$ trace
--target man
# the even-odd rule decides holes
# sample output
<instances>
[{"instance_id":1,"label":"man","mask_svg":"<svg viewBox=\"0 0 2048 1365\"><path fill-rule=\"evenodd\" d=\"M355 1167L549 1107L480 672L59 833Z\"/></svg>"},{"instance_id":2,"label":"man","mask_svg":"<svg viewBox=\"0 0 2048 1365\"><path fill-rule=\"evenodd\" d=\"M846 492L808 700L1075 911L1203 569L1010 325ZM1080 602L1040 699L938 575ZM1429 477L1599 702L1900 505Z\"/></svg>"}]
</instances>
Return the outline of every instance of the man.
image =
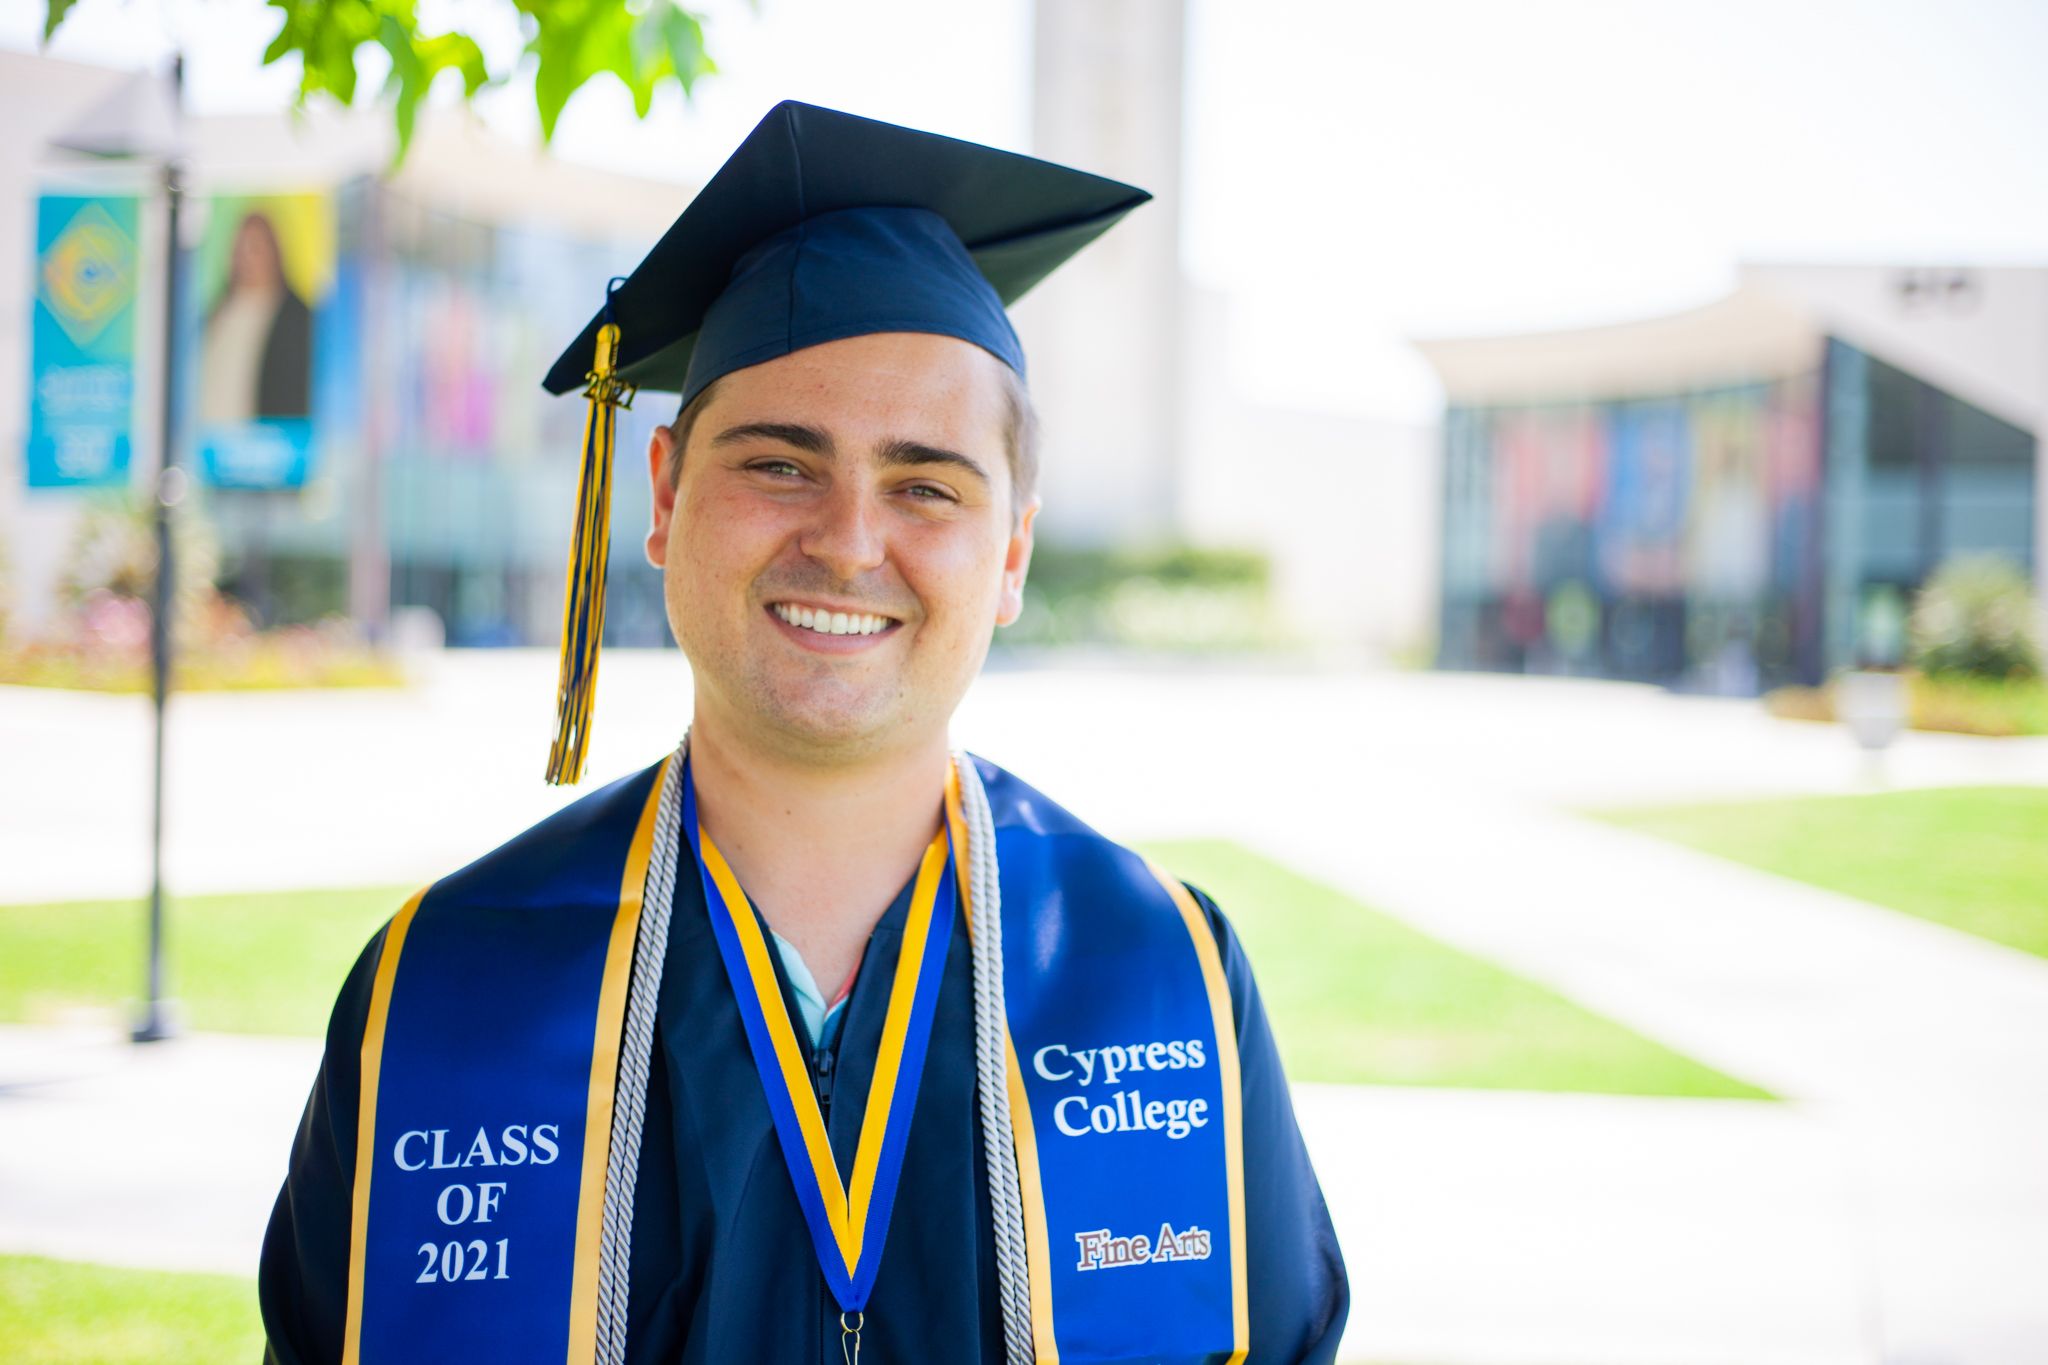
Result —
<instances>
[{"instance_id":1,"label":"man","mask_svg":"<svg viewBox=\"0 0 2048 1365\"><path fill-rule=\"evenodd\" d=\"M444 1360L950 1362L1332 1360L1347 1312L1345 1276L1247 960L1219 911L992 765L949 752L947 722L981 666L994 627L1017 617L1037 507L1030 407L1005 303L1146 198L1128 187L1017 157L803 106L781 105L751 136L550 376L558 391L591 372L593 452L605 448L605 401L621 378L680 390L684 406L648 452L655 511L648 543L696 689L688 739L676 756L587 798L412 900L365 952L345 988L265 1248L261 1293L272 1360L289 1362ZM586 502L602 508L601 461L586 464ZM569 637L596 638L572 592Z\"/></svg>"}]
</instances>

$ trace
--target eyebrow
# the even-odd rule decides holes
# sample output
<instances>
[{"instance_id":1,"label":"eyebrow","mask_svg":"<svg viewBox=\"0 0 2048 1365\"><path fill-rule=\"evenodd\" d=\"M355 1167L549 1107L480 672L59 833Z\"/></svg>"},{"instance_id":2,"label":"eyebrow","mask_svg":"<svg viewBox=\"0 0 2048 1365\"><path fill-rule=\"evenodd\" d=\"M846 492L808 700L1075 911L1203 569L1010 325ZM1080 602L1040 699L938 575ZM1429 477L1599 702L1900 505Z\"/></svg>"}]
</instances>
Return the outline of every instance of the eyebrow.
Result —
<instances>
[{"instance_id":1,"label":"eyebrow","mask_svg":"<svg viewBox=\"0 0 2048 1365\"><path fill-rule=\"evenodd\" d=\"M829 434L822 429L798 423L768 423L745 423L722 431L711 441L714 446L734 445L756 440L770 440L834 461L837 457L836 447ZM989 474L981 463L959 452L899 438L884 444L877 454L878 463L884 467L944 466L960 470L975 477L985 485L990 484Z\"/></svg>"},{"instance_id":2,"label":"eyebrow","mask_svg":"<svg viewBox=\"0 0 2048 1365\"><path fill-rule=\"evenodd\" d=\"M831 457L836 453L830 436L821 429L795 423L750 423L726 429L717 435L711 443L716 446L738 444L753 440L772 440L814 454Z\"/></svg>"},{"instance_id":3,"label":"eyebrow","mask_svg":"<svg viewBox=\"0 0 2048 1365\"><path fill-rule=\"evenodd\" d=\"M989 476L982 464L961 453L912 441L896 440L885 444L878 453L878 462L885 467L896 467L937 465L958 469L974 476L987 486L990 482Z\"/></svg>"}]
</instances>

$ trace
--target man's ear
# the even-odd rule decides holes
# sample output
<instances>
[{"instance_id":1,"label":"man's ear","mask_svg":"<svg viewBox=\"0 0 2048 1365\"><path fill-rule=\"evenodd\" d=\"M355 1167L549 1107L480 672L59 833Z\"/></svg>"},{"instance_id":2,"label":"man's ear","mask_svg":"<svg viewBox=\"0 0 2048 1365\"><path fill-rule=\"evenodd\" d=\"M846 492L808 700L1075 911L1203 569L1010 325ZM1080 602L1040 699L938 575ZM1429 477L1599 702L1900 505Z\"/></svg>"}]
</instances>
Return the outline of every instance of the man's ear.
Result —
<instances>
[{"instance_id":1,"label":"man's ear","mask_svg":"<svg viewBox=\"0 0 2048 1365\"><path fill-rule=\"evenodd\" d=\"M1033 546L1033 527L1040 502L1035 496L1026 507L1009 541L1003 571L996 621L998 626L1008 626L1018 619L1022 608L1022 593L1027 574Z\"/></svg>"},{"instance_id":2,"label":"man's ear","mask_svg":"<svg viewBox=\"0 0 2048 1365\"><path fill-rule=\"evenodd\" d=\"M650 441L648 456L652 496L652 525L646 541L646 557L657 568L665 567L666 552L677 499L677 489L669 474L675 449L675 436L671 427L663 425L654 428Z\"/></svg>"}]
</instances>

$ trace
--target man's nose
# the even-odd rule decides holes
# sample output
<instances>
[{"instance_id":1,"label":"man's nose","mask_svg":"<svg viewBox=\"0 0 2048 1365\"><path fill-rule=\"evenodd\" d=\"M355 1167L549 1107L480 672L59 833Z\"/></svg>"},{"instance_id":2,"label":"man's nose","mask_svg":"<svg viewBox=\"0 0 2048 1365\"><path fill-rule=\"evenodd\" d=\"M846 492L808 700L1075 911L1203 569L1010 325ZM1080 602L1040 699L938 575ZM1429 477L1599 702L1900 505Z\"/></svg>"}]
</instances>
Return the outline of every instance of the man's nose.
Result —
<instances>
[{"instance_id":1,"label":"man's nose","mask_svg":"<svg viewBox=\"0 0 2048 1365\"><path fill-rule=\"evenodd\" d=\"M836 488L819 508L819 518L798 541L803 554L828 570L836 580L847 582L884 564L887 555L881 522L881 511L861 489L843 486Z\"/></svg>"}]
</instances>

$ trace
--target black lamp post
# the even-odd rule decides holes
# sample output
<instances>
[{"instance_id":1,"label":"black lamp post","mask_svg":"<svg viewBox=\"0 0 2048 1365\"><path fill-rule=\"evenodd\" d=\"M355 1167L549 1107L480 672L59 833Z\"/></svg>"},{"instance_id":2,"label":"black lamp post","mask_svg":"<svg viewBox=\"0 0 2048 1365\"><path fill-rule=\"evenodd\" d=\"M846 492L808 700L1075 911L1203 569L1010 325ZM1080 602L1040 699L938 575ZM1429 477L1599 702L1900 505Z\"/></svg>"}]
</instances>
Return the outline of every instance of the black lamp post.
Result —
<instances>
[{"instance_id":1,"label":"black lamp post","mask_svg":"<svg viewBox=\"0 0 2048 1365\"><path fill-rule=\"evenodd\" d=\"M177 1031L164 995L164 892L162 872L165 716L174 656L173 633L176 587L171 514L186 490L186 475L177 460L176 409L180 263L180 216L183 193L180 127L183 59L174 55L168 80L146 75L132 79L51 144L57 148L108 159L140 159L158 162L166 204L163 355L159 401L160 464L151 505L158 559L152 607L151 651L154 711L152 833L148 960L144 1011L130 1037L137 1043L165 1040Z\"/></svg>"}]
</instances>

